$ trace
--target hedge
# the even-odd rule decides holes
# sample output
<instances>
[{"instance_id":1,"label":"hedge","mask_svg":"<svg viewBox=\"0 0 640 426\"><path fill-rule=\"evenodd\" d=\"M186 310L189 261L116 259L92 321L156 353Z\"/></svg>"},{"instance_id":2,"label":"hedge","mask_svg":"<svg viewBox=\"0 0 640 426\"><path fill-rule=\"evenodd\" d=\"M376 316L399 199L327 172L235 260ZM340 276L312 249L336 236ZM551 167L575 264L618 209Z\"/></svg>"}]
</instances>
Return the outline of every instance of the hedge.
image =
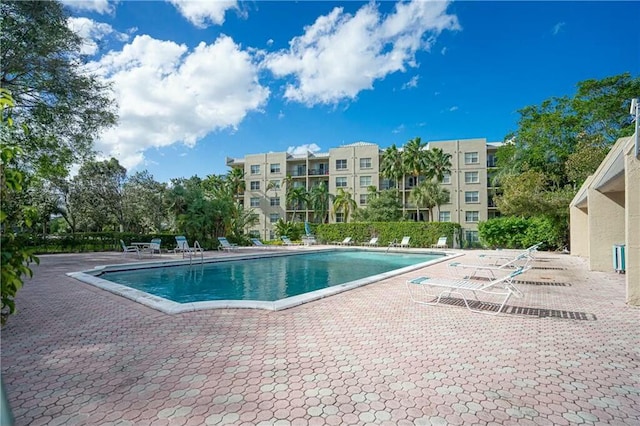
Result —
<instances>
[{"instance_id":1,"label":"hedge","mask_svg":"<svg viewBox=\"0 0 640 426\"><path fill-rule=\"evenodd\" d=\"M399 241L405 236L410 236L410 247L430 247L442 236L446 236L449 247L453 247L453 236L457 233L457 241L461 241L461 228L459 224L448 222L352 222L350 223L320 224L315 228L316 238L321 242L327 243L343 241L347 236L357 243L367 242L373 237L379 237L378 244L384 247L394 240Z\"/></svg>"},{"instance_id":2,"label":"hedge","mask_svg":"<svg viewBox=\"0 0 640 426\"><path fill-rule=\"evenodd\" d=\"M516 249L529 247L538 243L542 243L541 249L558 249L563 247L564 237L566 225L559 223L548 217L534 217L530 218L510 217L502 217L485 221L479 223L479 237L481 242L485 245L492 248L511 248Z\"/></svg>"}]
</instances>

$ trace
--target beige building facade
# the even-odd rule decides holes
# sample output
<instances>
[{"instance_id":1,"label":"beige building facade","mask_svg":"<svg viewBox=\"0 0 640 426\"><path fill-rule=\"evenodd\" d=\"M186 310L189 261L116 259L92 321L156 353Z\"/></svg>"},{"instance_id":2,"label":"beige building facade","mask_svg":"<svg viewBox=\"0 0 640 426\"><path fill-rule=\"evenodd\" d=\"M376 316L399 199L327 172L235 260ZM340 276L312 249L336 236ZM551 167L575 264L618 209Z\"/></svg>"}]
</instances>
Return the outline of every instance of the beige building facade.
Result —
<instances>
[{"instance_id":1,"label":"beige building facade","mask_svg":"<svg viewBox=\"0 0 640 426\"><path fill-rule=\"evenodd\" d=\"M590 270L603 271L625 270L626 278L626 302L631 305L640 306L640 160L638 150L637 134L631 137L619 139L593 175L586 180L570 204L570 234L572 255L588 258ZM623 258L615 258L616 253Z\"/></svg>"},{"instance_id":2,"label":"beige building facade","mask_svg":"<svg viewBox=\"0 0 640 426\"><path fill-rule=\"evenodd\" d=\"M309 191L321 182L326 183L330 194L335 194L341 189L349 192L360 208L367 207L370 186L380 190L396 188L396 184L380 174L380 163L384 150L374 143L358 142L330 149L329 152L295 155L285 152L257 154L249 154L242 158L227 158L227 167L243 169L245 178L245 189L243 200L245 207L254 209L259 215L259 223L250 232L266 240L275 239L274 225L281 218L290 220L294 217L300 221L320 222L321 218L315 218L312 210L307 210L305 206L288 206L286 202L285 179L290 180L292 187L302 187ZM461 223L465 238L471 242L478 242L478 222L499 215L492 198L495 190L491 182L491 174L495 165L495 154L501 143L488 143L484 138L473 139L438 141L428 142L426 149L437 147L451 155L451 173L447 175L441 185L450 192L449 202L441 205L439 211L434 209L435 218L430 218L428 209L417 209L410 196L412 189L423 177L416 182L412 176L405 176L400 186L403 209L410 219L423 221L432 220ZM345 218L340 213L329 215L328 222L342 222Z\"/></svg>"}]
</instances>

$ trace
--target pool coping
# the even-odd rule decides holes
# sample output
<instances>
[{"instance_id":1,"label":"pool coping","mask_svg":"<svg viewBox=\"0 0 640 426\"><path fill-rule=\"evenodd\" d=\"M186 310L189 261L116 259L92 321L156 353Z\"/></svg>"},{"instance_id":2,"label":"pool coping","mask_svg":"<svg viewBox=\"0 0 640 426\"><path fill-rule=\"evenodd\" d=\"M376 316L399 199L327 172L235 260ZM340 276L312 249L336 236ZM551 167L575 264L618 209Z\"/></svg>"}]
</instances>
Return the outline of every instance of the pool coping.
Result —
<instances>
[{"instance_id":1,"label":"pool coping","mask_svg":"<svg viewBox=\"0 0 640 426\"><path fill-rule=\"evenodd\" d=\"M222 300L181 303L173 301L103 279L96 275L106 272L126 270L145 269L157 267L172 266L194 265L202 263L215 263L302 254L300 251L280 252L240 253L222 258L205 258L201 261L192 259L178 260L167 260L97 266L90 270L66 273L66 275L77 280L110 292L164 313L169 314L215 309L258 309L276 311L287 309L366 285L442 262L450 260L463 255L463 253L414 249L407 250L394 250L393 253L428 254L445 255L440 258L390 271L353 281L274 301L240 300ZM303 251L307 253L344 250L343 248L330 247ZM363 251L380 252L381 250L353 247L349 249Z\"/></svg>"}]
</instances>

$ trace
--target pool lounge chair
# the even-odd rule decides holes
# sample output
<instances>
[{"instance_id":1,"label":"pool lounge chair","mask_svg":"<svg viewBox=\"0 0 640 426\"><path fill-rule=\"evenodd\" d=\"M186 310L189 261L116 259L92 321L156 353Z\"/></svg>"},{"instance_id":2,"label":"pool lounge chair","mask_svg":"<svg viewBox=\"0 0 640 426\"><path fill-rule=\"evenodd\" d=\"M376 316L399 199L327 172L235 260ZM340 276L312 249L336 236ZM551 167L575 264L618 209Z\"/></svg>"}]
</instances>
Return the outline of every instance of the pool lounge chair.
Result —
<instances>
[{"instance_id":1,"label":"pool lounge chair","mask_svg":"<svg viewBox=\"0 0 640 426\"><path fill-rule=\"evenodd\" d=\"M148 246L143 248L142 251L144 253L149 253L152 257L157 251L161 256L161 239L159 238L154 238L156 239L152 239Z\"/></svg>"},{"instance_id":2,"label":"pool lounge chair","mask_svg":"<svg viewBox=\"0 0 640 426\"><path fill-rule=\"evenodd\" d=\"M482 259L487 259L493 262L494 265L498 265L502 263L510 261L521 255L527 255L531 260L535 260L534 254L541 245L543 243L537 243L520 252L508 253L510 252L500 253L481 254L477 256Z\"/></svg>"},{"instance_id":3,"label":"pool lounge chair","mask_svg":"<svg viewBox=\"0 0 640 426\"><path fill-rule=\"evenodd\" d=\"M297 243L293 243L288 237L289 236L281 236L281 240L282 240L285 246L298 246L301 244Z\"/></svg>"},{"instance_id":4,"label":"pool lounge chair","mask_svg":"<svg viewBox=\"0 0 640 426\"><path fill-rule=\"evenodd\" d=\"M139 248L135 245L127 246L122 239L120 241L123 252L122 253L123 258L128 253L136 253L139 258L140 256Z\"/></svg>"},{"instance_id":5,"label":"pool lounge chair","mask_svg":"<svg viewBox=\"0 0 640 426\"><path fill-rule=\"evenodd\" d=\"M394 247L405 248L409 248L410 246L410 236L404 236L399 244L395 238L389 245L388 249Z\"/></svg>"},{"instance_id":6,"label":"pool lounge chair","mask_svg":"<svg viewBox=\"0 0 640 426\"><path fill-rule=\"evenodd\" d=\"M367 242L363 243L363 246L377 247L378 245L378 243L379 237L372 237L369 242Z\"/></svg>"},{"instance_id":7,"label":"pool lounge chair","mask_svg":"<svg viewBox=\"0 0 640 426\"><path fill-rule=\"evenodd\" d=\"M253 245L253 246L265 249L269 248L270 246L263 244L262 241L257 238L252 238L250 239Z\"/></svg>"},{"instance_id":8,"label":"pool lounge chair","mask_svg":"<svg viewBox=\"0 0 640 426\"><path fill-rule=\"evenodd\" d=\"M516 269L528 267L531 260L527 253L523 253L500 265L478 264L466 264L458 262L453 262L448 264L449 270L459 275L462 270L465 275L465 279L483 278L496 279L496 273L500 274L506 271L510 271ZM486 276L481 275L477 275L485 272ZM471 272L467 274L466 270Z\"/></svg>"},{"instance_id":9,"label":"pool lounge chair","mask_svg":"<svg viewBox=\"0 0 640 426\"><path fill-rule=\"evenodd\" d=\"M502 310L511 296L522 297L522 292L514 286L513 282L514 278L527 270L528 268L519 268L500 278L493 280L488 283L468 280L456 280L441 278L434 278L422 276L405 281L412 301L420 304L435 305L439 304L444 295L447 299L452 293L461 296L466 307L473 312L494 315L499 314ZM470 305L466 296L470 292L473 296L471 303L476 306L483 303L478 298L478 294L500 297L502 301L491 305L495 306L499 303L498 309L489 311L476 309ZM415 296L416 291L412 291L412 287L422 288L425 298L421 299ZM429 294L428 288L442 289L439 294Z\"/></svg>"},{"instance_id":10,"label":"pool lounge chair","mask_svg":"<svg viewBox=\"0 0 640 426\"><path fill-rule=\"evenodd\" d=\"M446 235L442 237L440 237L436 243L432 245L431 244L431 248L448 248L447 239Z\"/></svg>"},{"instance_id":11,"label":"pool lounge chair","mask_svg":"<svg viewBox=\"0 0 640 426\"><path fill-rule=\"evenodd\" d=\"M233 244L228 241L225 237L219 237L217 238L220 244L218 248L219 250L228 251L233 251L238 250L238 248L237 244Z\"/></svg>"},{"instance_id":12,"label":"pool lounge chair","mask_svg":"<svg viewBox=\"0 0 640 426\"><path fill-rule=\"evenodd\" d=\"M342 245L351 245L353 244L352 239L352 237L346 237L345 239L340 242L338 242L335 244Z\"/></svg>"}]
</instances>

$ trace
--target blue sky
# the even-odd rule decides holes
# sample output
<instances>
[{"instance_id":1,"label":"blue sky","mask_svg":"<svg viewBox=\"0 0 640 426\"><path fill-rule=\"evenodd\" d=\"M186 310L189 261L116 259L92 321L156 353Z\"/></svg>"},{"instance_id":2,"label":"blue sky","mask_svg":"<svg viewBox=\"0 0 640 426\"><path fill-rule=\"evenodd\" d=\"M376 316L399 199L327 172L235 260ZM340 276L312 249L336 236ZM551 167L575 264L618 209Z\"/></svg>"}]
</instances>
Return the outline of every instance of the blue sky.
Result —
<instances>
[{"instance_id":1,"label":"blue sky","mask_svg":"<svg viewBox=\"0 0 640 426\"><path fill-rule=\"evenodd\" d=\"M250 1L150 1L64 0L71 15L68 25L85 39L84 50L91 60L87 68L112 84L119 107L120 125L105 132L95 146L105 157L116 157L131 172L148 169L157 180L226 173L225 157L242 157L253 152L323 150L358 141L374 142L384 148L395 142L398 146L419 135L425 141L482 137L498 142L517 127L517 110L553 96L573 95L578 81L629 72L637 76L640 72L640 34L637 30L640 2L475 2L418 1L408 2Z\"/></svg>"}]
</instances>

